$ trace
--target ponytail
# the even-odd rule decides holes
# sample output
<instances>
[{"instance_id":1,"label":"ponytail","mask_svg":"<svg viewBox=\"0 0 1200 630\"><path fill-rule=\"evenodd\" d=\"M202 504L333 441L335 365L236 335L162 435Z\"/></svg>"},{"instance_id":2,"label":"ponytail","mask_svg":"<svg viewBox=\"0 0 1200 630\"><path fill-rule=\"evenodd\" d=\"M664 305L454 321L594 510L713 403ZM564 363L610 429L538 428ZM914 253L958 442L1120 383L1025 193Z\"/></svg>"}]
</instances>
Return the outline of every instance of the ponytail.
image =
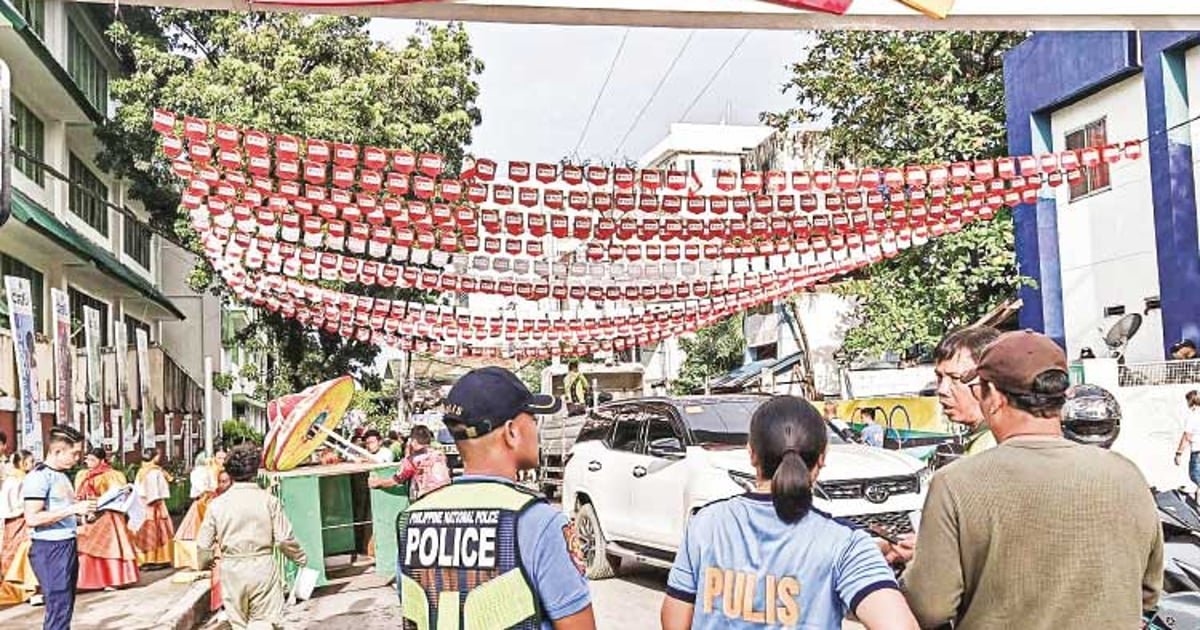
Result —
<instances>
[{"instance_id":1,"label":"ponytail","mask_svg":"<svg viewBox=\"0 0 1200 630\"><path fill-rule=\"evenodd\" d=\"M750 443L757 457L760 478L770 478L773 506L778 517L786 523L795 523L808 514L813 504L812 472L825 450L827 442L825 423L816 409L808 402L792 396L781 396L770 400L760 406L752 418L750 432Z\"/></svg>"}]
</instances>

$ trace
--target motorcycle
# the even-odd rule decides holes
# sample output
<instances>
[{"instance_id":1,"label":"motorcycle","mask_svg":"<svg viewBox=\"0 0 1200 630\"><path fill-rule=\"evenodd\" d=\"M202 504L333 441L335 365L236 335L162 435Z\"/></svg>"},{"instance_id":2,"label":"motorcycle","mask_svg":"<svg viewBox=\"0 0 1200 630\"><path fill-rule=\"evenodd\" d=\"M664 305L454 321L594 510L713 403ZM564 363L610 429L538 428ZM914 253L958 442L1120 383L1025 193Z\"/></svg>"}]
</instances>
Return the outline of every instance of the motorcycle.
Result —
<instances>
[{"instance_id":1,"label":"motorcycle","mask_svg":"<svg viewBox=\"0 0 1200 630\"><path fill-rule=\"evenodd\" d=\"M1152 490L1164 536L1164 573L1163 592L1156 610L1146 615L1144 627L1150 630L1193 630L1200 627L1200 506L1192 496L1178 489L1162 491Z\"/></svg>"}]
</instances>

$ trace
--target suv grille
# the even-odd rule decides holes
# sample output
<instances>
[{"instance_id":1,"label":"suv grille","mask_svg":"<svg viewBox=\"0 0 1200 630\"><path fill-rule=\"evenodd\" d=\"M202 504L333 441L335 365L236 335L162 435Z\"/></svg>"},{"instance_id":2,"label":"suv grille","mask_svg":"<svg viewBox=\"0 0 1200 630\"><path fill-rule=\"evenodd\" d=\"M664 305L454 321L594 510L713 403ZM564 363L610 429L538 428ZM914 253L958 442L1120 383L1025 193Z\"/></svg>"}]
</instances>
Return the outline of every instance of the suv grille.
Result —
<instances>
[{"instance_id":1,"label":"suv grille","mask_svg":"<svg viewBox=\"0 0 1200 630\"><path fill-rule=\"evenodd\" d=\"M907 476L852 480L819 482L820 493L831 500L864 498L867 486L875 486L886 492L886 496L919 492L919 482L916 475Z\"/></svg>"},{"instance_id":2,"label":"suv grille","mask_svg":"<svg viewBox=\"0 0 1200 630\"><path fill-rule=\"evenodd\" d=\"M892 535L904 534L913 532L911 519L908 512L885 512L882 513L841 517L842 519L850 522L859 527L868 528L873 525L880 525Z\"/></svg>"}]
</instances>

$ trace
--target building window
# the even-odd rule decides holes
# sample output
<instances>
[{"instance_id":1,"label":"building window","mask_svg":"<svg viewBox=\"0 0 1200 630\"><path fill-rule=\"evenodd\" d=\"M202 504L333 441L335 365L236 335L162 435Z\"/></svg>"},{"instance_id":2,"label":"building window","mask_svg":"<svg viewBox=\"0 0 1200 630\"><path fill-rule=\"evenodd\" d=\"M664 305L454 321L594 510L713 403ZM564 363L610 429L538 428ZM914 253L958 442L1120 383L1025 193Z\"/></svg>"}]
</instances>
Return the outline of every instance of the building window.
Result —
<instances>
[{"instance_id":1,"label":"building window","mask_svg":"<svg viewBox=\"0 0 1200 630\"><path fill-rule=\"evenodd\" d=\"M1083 168L1083 177L1070 184L1070 201L1110 188L1109 165L1104 161L1096 166ZM1106 129L1106 119L1102 118L1067 134L1066 139L1066 148L1070 150L1076 150L1089 147L1102 147L1107 144Z\"/></svg>"},{"instance_id":2,"label":"building window","mask_svg":"<svg viewBox=\"0 0 1200 630\"><path fill-rule=\"evenodd\" d=\"M8 255L0 254L0 276L14 276L27 279L30 284L35 331L41 333L44 329L43 325L44 309L44 277L42 273L26 265L20 261ZM7 302L7 293L5 289L2 301Z\"/></svg>"},{"instance_id":3,"label":"building window","mask_svg":"<svg viewBox=\"0 0 1200 630\"><path fill-rule=\"evenodd\" d=\"M69 19L68 24L68 72L92 105L103 114L108 112L108 73L90 44L81 31Z\"/></svg>"},{"instance_id":4,"label":"building window","mask_svg":"<svg viewBox=\"0 0 1200 630\"><path fill-rule=\"evenodd\" d=\"M45 40L44 29L44 0L16 0L16 9L22 15L32 31L37 34L39 38Z\"/></svg>"},{"instance_id":5,"label":"building window","mask_svg":"<svg viewBox=\"0 0 1200 630\"><path fill-rule=\"evenodd\" d=\"M123 218L124 231L124 252L145 269L150 270L152 233L146 225L128 215Z\"/></svg>"},{"instance_id":6,"label":"building window","mask_svg":"<svg viewBox=\"0 0 1200 630\"><path fill-rule=\"evenodd\" d=\"M128 346L134 346L136 343L136 331L140 329L146 332L148 343L151 339L151 326L147 323L126 314L124 319L124 323L126 327L126 337Z\"/></svg>"},{"instance_id":7,"label":"building window","mask_svg":"<svg viewBox=\"0 0 1200 630\"><path fill-rule=\"evenodd\" d=\"M40 163L44 161L44 145L45 135L43 122L34 115L21 101L14 98L12 102L13 108L13 139L14 145L19 152L15 154L15 163L16 169L24 174L39 186L44 186L44 172Z\"/></svg>"},{"instance_id":8,"label":"building window","mask_svg":"<svg viewBox=\"0 0 1200 630\"><path fill-rule=\"evenodd\" d=\"M69 291L69 305L75 333L71 342L77 347L84 348L85 338L84 330L86 322L83 307L90 307L99 311L100 327L100 344L103 348L109 344L109 307L107 303L80 292L72 287Z\"/></svg>"},{"instance_id":9,"label":"building window","mask_svg":"<svg viewBox=\"0 0 1200 630\"><path fill-rule=\"evenodd\" d=\"M103 235L108 237L108 189L98 177L76 156L72 153L70 157L69 174L71 181L69 204L70 210Z\"/></svg>"}]
</instances>

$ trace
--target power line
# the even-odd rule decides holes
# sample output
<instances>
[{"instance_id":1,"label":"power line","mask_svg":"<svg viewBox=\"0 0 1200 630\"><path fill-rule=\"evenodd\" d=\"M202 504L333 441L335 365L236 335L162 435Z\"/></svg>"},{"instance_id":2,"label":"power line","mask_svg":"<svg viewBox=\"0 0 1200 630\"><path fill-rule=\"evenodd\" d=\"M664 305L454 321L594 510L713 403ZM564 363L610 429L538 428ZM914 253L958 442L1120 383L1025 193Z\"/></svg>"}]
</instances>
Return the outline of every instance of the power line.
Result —
<instances>
[{"instance_id":1,"label":"power line","mask_svg":"<svg viewBox=\"0 0 1200 630\"><path fill-rule=\"evenodd\" d=\"M577 155L579 150L592 122L600 101L606 90L625 45L631 28L626 27L623 34L619 45L611 61L601 87L595 98L586 121L575 146L573 153Z\"/></svg>"},{"instance_id":2,"label":"power line","mask_svg":"<svg viewBox=\"0 0 1200 630\"><path fill-rule=\"evenodd\" d=\"M720 65L716 69L682 115L680 120L685 120L692 110L716 80L724 69L748 38L752 31L746 30L742 36Z\"/></svg>"},{"instance_id":3,"label":"power line","mask_svg":"<svg viewBox=\"0 0 1200 630\"><path fill-rule=\"evenodd\" d=\"M691 30L674 58L658 82L649 98L638 113L618 144L614 152L615 154L619 154L625 143L655 99L668 78L690 44L695 35L696 30Z\"/></svg>"}]
</instances>

